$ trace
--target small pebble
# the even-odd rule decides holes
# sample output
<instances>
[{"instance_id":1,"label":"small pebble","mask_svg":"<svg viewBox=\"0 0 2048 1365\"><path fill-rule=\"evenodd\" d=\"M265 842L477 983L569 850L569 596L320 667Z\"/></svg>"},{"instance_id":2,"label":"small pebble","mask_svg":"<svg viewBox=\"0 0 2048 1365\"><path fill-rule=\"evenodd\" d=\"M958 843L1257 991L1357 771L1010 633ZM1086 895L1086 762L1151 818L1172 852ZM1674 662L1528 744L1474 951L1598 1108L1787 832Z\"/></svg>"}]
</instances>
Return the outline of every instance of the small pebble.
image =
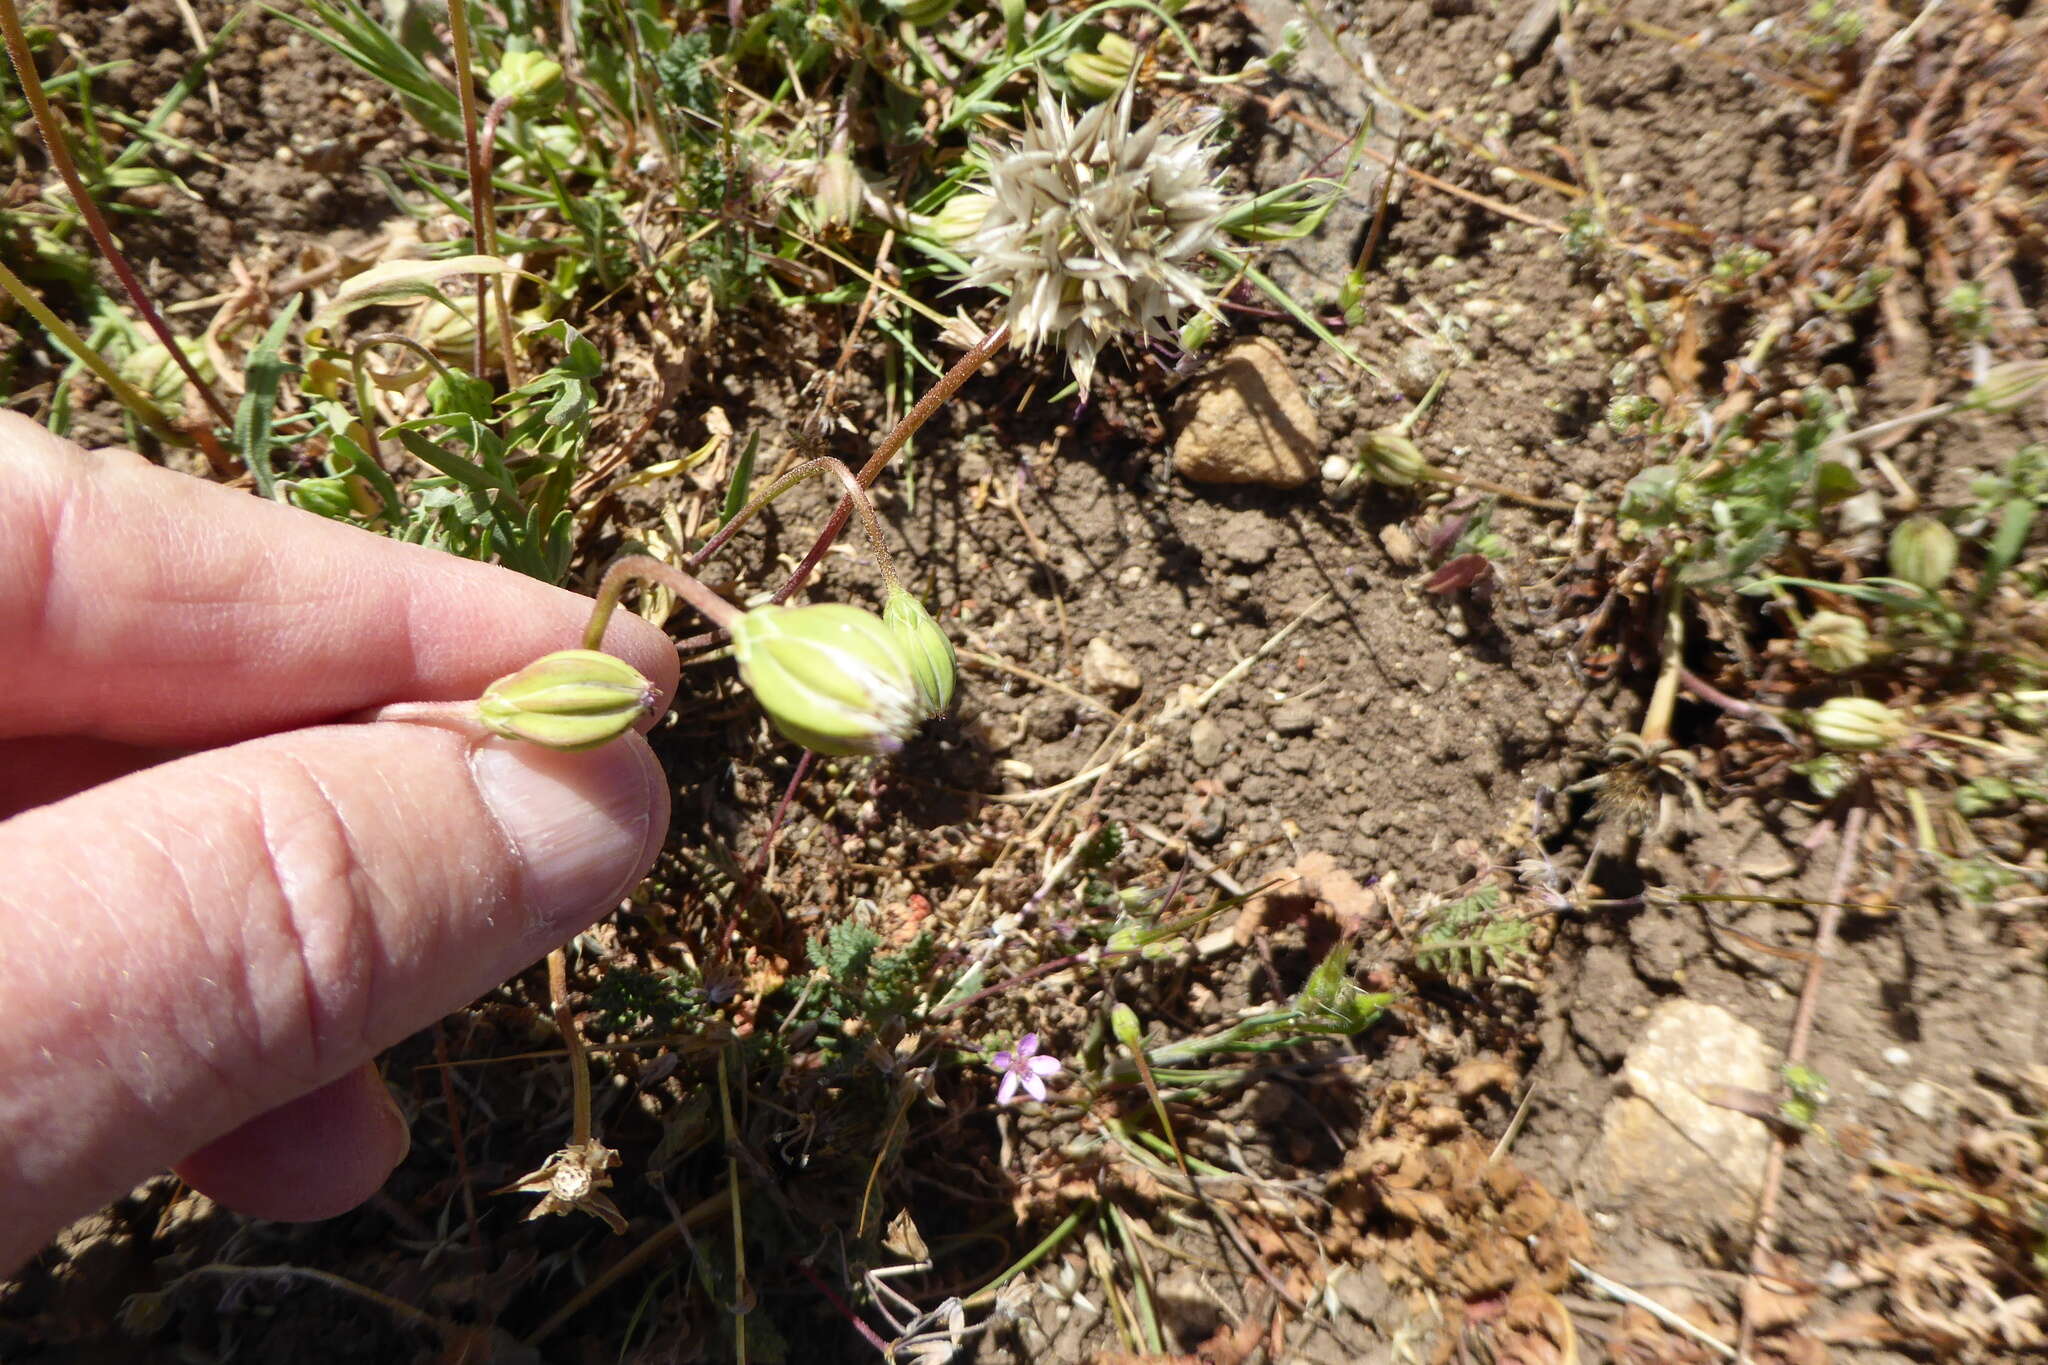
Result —
<instances>
[{"instance_id":1,"label":"small pebble","mask_svg":"<svg viewBox=\"0 0 2048 1365\"><path fill-rule=\"evenodd\" d=\"M1903 1047L1894 1046L1886 1049L1882 1055L1884 1061L1891 1066L1902 1067L1908 1065L1911 1059L1909 1051Z\"/></svg>"},{"instance_id":2,"label":"small pebble","mask_svg":"<svg viewBox=\"0 0 2048 1365\"><path fill-rule=\"evenodd\" d=\"M1315 708L1307 701L1297 699L1283 702L1270 713L1270 724L1279 734L1291 736L1309 734L1314 730L1317 717Z\"/></svg>"},{"instance_id":3,"label":"small pebble","mask_svg":"<svg viewBox=\"0 0 2048 1365\"><path fill-rule=\"evenodd\" d=\"M1915 1116L1930 1122L1936 1118L1940 1109L1940 1094L1932 1084L1923 1080L1909 1083L1901 1089L1898 1096L1899 1103Z\"/></svg>"}]
</instances>

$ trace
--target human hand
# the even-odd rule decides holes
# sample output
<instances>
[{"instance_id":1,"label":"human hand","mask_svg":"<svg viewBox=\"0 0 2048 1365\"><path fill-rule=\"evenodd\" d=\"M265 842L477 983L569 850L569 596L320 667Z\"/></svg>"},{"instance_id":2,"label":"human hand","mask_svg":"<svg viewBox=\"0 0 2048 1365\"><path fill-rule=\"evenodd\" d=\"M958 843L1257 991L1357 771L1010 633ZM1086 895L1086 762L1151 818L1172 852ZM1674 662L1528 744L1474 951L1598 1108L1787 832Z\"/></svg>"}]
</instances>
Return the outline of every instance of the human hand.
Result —
<instances>
[{"instance_id":1,"label":"human hand","mask_svg":"<svg viewBox=\"0 0 2048 1365\"><path fill-rule=\"evenodd\" d=\"M393 542L110 452L88 453L14 414L0 412L0 991L10 1016L0 1035L0 1277L64 1223L171 1162L188 1182L239 1211L283 1220L329 1217L369 1197L408 1149L405 1128L369 1058L513 975L615 906L651 866L667 829L667 782L640 734L585 753L561 753L426 724L337 722L385 703L474 699L492 679L579 639L589 600L500 569ZM672 644L645 622L619 612L605 643L670 694L678 671Z\"/></svg>"}]
</instances>

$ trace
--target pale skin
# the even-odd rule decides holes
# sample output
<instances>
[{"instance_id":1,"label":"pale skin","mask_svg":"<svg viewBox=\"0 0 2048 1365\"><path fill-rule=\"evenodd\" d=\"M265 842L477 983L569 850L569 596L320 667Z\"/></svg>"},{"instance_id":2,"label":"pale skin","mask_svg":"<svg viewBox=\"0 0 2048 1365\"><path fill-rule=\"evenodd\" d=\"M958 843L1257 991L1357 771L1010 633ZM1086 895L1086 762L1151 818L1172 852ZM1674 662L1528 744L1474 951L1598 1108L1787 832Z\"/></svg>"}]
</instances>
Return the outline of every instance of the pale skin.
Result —
<instances>
[{"instance_id":1,"label":"pale skin","mask_svg":"<svg viewBox=\"0 0 2048 1365\"><path fill-rule=\"evenodd\" d=\"M391 541L152 465L125 451L89 452L0 411L0 1001L0 1277L12 1272L61 1226L168 1166L205 1193L249 1215L302 1221L336 1215L372 1195L408 1150L409 1134L372 1061L379 1052L514 975L618 904L650 867L667 829L668 785L640 734L587 753L557 754L449 726L361 719L382 705L474 699L491 680L578 639L590 602L510 572ZM619 612L604 642L670 694L678 671L674 648L655 628Z\"/></svg>"}]
</instances>

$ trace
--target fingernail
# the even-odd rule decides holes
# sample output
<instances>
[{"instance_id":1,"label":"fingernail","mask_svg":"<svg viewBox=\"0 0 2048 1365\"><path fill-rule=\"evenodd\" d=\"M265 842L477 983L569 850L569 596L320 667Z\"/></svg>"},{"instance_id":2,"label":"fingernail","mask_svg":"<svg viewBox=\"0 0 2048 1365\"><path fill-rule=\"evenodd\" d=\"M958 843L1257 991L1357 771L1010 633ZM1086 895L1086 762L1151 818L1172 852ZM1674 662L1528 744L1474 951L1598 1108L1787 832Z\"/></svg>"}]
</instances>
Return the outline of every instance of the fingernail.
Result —
<instances>
[{"instance_id":1,"label":"fingernail","mask_svg":"<svg viewBox=\"0 0 2048 1365\"><path fill-rule=\"evenodd\" d=\"M496 739L476 746L470 762L479 789L521 862L520 895L538 933L554 945L615 907L651 865L666 827L666 788L652 754L637 736L629 736L595 750L569 754Z\"/></svg>"}]
</instances>

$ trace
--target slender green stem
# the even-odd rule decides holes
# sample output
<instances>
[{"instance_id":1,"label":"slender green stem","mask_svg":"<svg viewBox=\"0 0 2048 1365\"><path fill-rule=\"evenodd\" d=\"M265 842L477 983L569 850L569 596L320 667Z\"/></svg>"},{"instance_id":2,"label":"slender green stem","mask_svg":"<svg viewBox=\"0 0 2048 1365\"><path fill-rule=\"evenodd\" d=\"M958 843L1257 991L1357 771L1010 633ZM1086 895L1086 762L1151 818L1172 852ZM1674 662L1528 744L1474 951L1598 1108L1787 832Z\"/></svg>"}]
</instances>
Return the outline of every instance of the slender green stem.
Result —
<instances>
[{"instance_id":1,"label":"slender green stem","mask_svg":"<svg viewBox=\"0 0 2048 1365\"><path fill-rule=\"evenodd\" d=\"M1058 1249L1077 1228L1085 1217L1094 1211L1096 1205L1091 1201L1077 1208L1046 1237L1015 1263L982 1288L963 1300L963 1306L972 1309L984 1307L993 1302L999 1290L1013 1279L1027 1271Z\"/></svg>"},{"instance_id":2,"label":"slender green stem","mask_svg":"<svg viewBox=\"0 0 2048 1365\"><path fill-rule=\"evenodd\" d=\"M490 176L479 127L478 103L474 88L474 59L466 0L452 0L448 7L455 80L464 131L466 166L470 187L470 207L473 236L478 254L496 256L495 224L492 209ZM488 276L475 276L475 308L474 371L480 379L487 373L489 324L485 316L487 303L499 300ZM505 360L509 387L512 359L507 346Z\"/></svg>"},{"instance_id":3,"label":"slender green stem","mask_svg":"<svg viewBox=\"0 0 2048 1365\"><path fill-rule=\"evenodd\" d=\"M600 649L610 617L616 609L628 585L636 581L669 588L722 629L729 629L742 612L688 573L646 555L624 556L612 564L602 580L582 642L585 649Z\"/></svg>"},{"instance_id":4,"label":"slender green stem","mask_svg":"<svg viewBox=\"0 0 2048 1365\"><path fill-rule=\"evenodd\" d=\"M736 1303L747 1304L753 1299L748 1283L742 1209L737 1193L740 1187L738 1164L739 1137L731 1100L731 1087L728 1075L728 1055L732 1049L726 1048L719 1053L717 1074L722 1125L727 1152L728 1187L736 1193L730 1204ZM737 1360L743 1363L747 1360L745 1315L736 1310L732 1320Z\"/></svg>"},{"instance_id":5,"label":"slender green stem","mask_svg":"<svg viewBox=\"0 0 2048 1365\"><path fill-rule=\"evenodd\" d=\"M48 99L27 42L15 0L0 0L0 33L53 164L65 182L90 235L140 315L223 427L234 427L234 417L179 344L115 242L103 215L89 194L71 156L63 124ZM136 416L147 421L139 409Z\"/></svg>"},{"instance_id":6,"label":"slender green stem","mask_svg":"<svg viewBox=\"0 0 2048 1365\"><path fill-rule=\"evenodd\" d=\"M0 287L40 324L59 344L76 357L113 392L117 400L155 435L170 444L183 446L188 440L173 429L167 418L153 401L122 378L102 354L52 311L4 263L0 263Z\"/></svg>"},{"instance_id":7,"label":"slender green stem","mask_svg":"<svg viewBox=\"0 0 2048 1365\"><path fill-rule=\"evenodd\" d=\"M1660 671L1644 716L1639 736L1646 747L1667 743L1681 679L1684 645L1683 592L1675 579L1666 587L1664 628L1660 652Z\"/></svg>"}]
</instances>

